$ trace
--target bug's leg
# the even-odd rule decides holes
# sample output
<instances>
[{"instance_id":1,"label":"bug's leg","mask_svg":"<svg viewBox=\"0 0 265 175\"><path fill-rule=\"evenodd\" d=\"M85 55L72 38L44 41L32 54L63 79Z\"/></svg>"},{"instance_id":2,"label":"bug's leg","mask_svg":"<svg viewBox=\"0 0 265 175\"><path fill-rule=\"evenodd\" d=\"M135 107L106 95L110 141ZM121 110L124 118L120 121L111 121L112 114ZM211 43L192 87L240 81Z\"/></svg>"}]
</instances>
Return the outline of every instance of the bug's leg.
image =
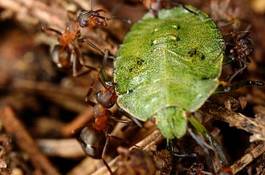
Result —
<instances>
[{"instance_id":1,"label":"bug's leg","mask_svg":"<svg viewBox=\"0 0 265 175\"><path fill-rule=\"evenodd\" d=\"M247 68L247 64L246 63L242 65L244 66L242 67L236 71L236 72L232 74L228 81L228 82L232 82L232 81L238 74L242 72Z\"/></svg>"},{"instance_id":2,"label":"bug's leg","mask_svg":"<svg viewBox=\"0 0 265 175\"><path fill-rule=\"evenodd\" d=\"M143 128L143 126L141 122L137 119L126 112L120 108L119 109L124 115L126 117L136 124L139 128Z\"/></svg>"},{"instance_id":3,"label":"bug's leg","mask_svg":"<svg viewBox=\"0 0 265 175\"><path fill-rule=\"evenodd\" d=\"M225 87L221 89L217 90L216 94L217 93L228 93L234 90L238 89L242 87L261 87L265 85L265 82L264 81L256 80L247 80L243 81L234 83L231 85L227 87Z\"/></svg>"},{"instance_id":4,"label":"bug's leg","mask_svg":"<svg viewBox=\"0 0 265 175\"><path fill-rule=\"evenodd\" d=\"M200 138L193 133L191 129L188 129L188 131L191 137L193 137L197 143L202 146L204 146L203 149L208 148L207 152L209 150L210 150L215 152L224 165L227 165L228 163L227 157L226 156L221 145L215 140L207 130L194 115L192 115L188 117L189 122L195 130L197 134L203 136L204 140L200 139L196 139L196 138ZM200 143L200 141L202 141L201 144Z\"/></svg>"},{"instance_id":5,"label":"bug's leg","mask_svg":"<svg viewBox=\"0 0 265 175\"><path fill-rule=\"evenodd\" d=\"M63 33L58 30L47 26L48 25L42 24L41 25L41 30L46 33L49 34L50 34L50 32L55 34L57 36L61 36L62 34Z\"/></svg>"},{"instance_id":6,"label":"bug's leg","mask_svg":"<svg viewBox=\"0 0 265 175\"><path fill-rule=\"evenodd\" d=\"M174 140L169 140L166 147L169 152L174 156L178 158L196 158L197 156L197 154L195 153L187 154L189 153L180 153L178 149L177 150L174 144Z\"/></svg>"},{"instance_id":7,"label":"bug's leg","mask_svg":"<svg viewBox=\"0 0 265 175\"><path fill-rule=\"evenodd\" d=\"M198 15L198 13L189 8L185 5L184 4L180 4L181 7L191 13L195 15Z\"/></svg>"}]
</instances>

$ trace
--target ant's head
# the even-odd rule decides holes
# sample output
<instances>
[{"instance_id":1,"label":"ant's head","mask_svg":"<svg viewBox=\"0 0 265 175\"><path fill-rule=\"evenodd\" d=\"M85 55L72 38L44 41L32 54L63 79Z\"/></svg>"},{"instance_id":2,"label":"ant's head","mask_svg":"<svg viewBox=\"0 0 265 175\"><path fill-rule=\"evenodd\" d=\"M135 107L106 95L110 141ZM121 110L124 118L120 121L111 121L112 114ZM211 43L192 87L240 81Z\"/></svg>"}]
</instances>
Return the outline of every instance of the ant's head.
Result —
<instances>
[{"instance_id":1,"label":"ant's head","mask_svg":"<svg viewBox=\"0 0 265 175\"><path fill-rule=\"evenodd\" d=\"M78 15L77 18L78 22L80 26L81 27L85 27L89 25L89 18L94 14L90 13L94 11L91 11L81 10Z\"/></svg>"}]
</instances>

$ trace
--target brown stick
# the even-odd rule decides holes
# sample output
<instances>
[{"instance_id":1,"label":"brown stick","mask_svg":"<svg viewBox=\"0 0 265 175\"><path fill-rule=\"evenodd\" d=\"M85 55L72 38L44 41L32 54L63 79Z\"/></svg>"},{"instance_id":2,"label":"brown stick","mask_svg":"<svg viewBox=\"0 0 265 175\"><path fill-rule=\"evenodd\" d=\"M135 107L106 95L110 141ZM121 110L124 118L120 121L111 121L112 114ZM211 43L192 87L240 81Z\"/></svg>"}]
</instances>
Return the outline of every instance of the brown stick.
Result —
<instances>
[{"instance_id":1,"label":"brown stick","mask_svg":"<svg viewBox=\"0 0 265 175\"><path fill-rule=\"evenodd\" d=\"M93 108L89 106L88 106L86 110L76 117L74 120L67 124L63 127L62 127L61 131L64 136L68 137L74 134L77 129L79 129L90 120L92 119L93 115Z\"/></svg>"},{"instance_id":2,"label":"brown stick","mask_svg":"<svg viewBox=\"0 0 265 175\"><path fill-rule=\"evenodd\" d=\"M38 139L38 141L37 141L40 148L45 154L51 156L55 156L65 158L78 158L86 156L81 146L76 139Z\"/></svg>"},{"instance_id":3,"label":"brown stick","mask_svg":"<svg viewBox=\"0 0 265 175\"><path fill-rule=\"evenodd\" d=\"M7 133L8 133L13 136L14 136L14 139L20 148L29 155L29 157L31 160L36 169L40 169L43 174L52 175L58 175L60 174L51 163L40 151L32 138L23 125L17 118L14 112L10 107L7 106L0 109L0 119Z\"/></svg>"},{"instance_id":4,"label":"brown stick","mask_svg":"<svg viewBox=\"0 0 265 175\"><path fill-rule=\"evenodd\" d=\"M208 112L208 114L209 114L215 117L215 118L223 121L229 123L230 126L238 128L246 131L253 134L250 138L251 143L252 142L258 140L260 140L265 141L265 126L264 121L263 121L258 118L254 118L254 119L247 117L242 114L233 112L221 107L219 107L213 108L212 106Z\"/></svg>"},{"instance_id":5,"label":"brown stick","mask_svg":"<svg viewBox=\"0 0 265 175\"><path fill-rule=\"evenodd\" d=\"M149 135L142 140L138 142L135 146L130 147L129 151L130 150L136 147L140 147L144 149L142 150L151 150L149 149L156 145L163 140L163 137L158 129L156 129ZM106 166L102 167L92 174L93 175L107 175L109 173L106 167L104 167ZM117 156L116 158L112 160L109 164L110 168L113 170L117 168L117 161L118 161L120 156Z\"/></svg>"},{"instance_id":6,"label":"brown stick","mask_svg":"<svg viewBox=\"0 0 265 175\"><path fill-rule=\"evenodd\" d=\"M233 174L235 174L242 170L245 167L258 157L265 152L265 143L263 142L259 144L256 147L246 154L232 165L230 168L231 168Z\"/></svg>"}]
</instances>

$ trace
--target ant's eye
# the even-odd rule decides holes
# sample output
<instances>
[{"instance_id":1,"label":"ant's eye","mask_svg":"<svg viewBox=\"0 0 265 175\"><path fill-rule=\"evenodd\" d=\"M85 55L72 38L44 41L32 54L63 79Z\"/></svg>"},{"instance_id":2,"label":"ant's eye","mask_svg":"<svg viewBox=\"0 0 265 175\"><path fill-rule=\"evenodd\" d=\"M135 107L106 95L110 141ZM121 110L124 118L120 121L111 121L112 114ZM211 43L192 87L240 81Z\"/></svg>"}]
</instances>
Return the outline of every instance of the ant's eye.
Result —
<instances>
[{"instance_id":1,"label":"ant's eye","mask_svg":"<svg viewBox=\"0 0 265 175\"><path fill-rule=\"evenodd\" d=\"M80 18L79 21L79 25L82 27L86 27L88 22L87 19Z\"/></svg>"}]
</instances>

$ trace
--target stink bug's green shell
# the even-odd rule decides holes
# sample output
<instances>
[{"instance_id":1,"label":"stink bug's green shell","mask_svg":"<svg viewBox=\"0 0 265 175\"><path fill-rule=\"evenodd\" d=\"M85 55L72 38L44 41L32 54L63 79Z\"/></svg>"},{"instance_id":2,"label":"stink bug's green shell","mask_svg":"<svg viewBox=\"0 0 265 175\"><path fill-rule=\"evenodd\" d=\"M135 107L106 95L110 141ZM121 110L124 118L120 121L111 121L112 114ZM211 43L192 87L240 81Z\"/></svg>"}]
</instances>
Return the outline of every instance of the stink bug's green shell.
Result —
<instances>
[{"instance_id":1,"label":"stink bug's green shell","mask_svg":"<svg viewBox=\"0 0 265 175\"><path fill-rule=\"evenodd\" d=\"M116 91L118 95L118 105L128 113L137 118L144 121L150 118L155 118L159 129L164 136L169 139L176 137L179 138L185 134L187 125L186 112L193 112L200 108L207 99L216 89L218 85L218 79L221 73L224 48L224 43L220 33L212 19L202 12L191 7L178 7L168 10L161 10L156 18L149 14L133 26L131 30L126 37L118 52L118 55L114 63L114 81L116 85Z\"/></svg>"}]
</instances>

